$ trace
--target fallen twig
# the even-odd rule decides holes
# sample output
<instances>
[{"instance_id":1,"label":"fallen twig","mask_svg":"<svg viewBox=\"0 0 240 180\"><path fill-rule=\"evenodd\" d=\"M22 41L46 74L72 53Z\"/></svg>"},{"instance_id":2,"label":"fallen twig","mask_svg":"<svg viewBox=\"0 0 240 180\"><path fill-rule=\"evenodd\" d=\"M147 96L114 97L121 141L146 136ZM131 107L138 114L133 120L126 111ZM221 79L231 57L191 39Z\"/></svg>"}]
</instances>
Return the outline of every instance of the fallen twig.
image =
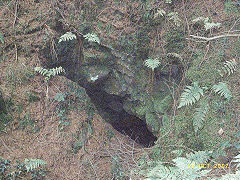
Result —
<instances>
[{"instance_id":1,"label":"fallen twig","mask_svg":"<svg viewBox=\"0 0 240 180\"><path fill-rule=\"evenodd\" d=\"M14 152L6 145L4 141L0 138L0 139L2 142L2 143L7 150L12 153Z\"/></svg>"},{"instance_id":2,"label":"fallen twig","mask_svg":"<svg viewBox=\"0 0 240 180\"><path fill-rule=\"evenodd\" d=\"M240 37L240 34L224 34L226 35L221 35L208 38L206 37L196 36L194 35L190 35L190 37L203 40L208 41L216 40L217 39L227 37Z\"/></svg>"},{"instance_id":3,"label":"fallen twig","mask_svg":"<svg viewBox=\"0 0 240 180\"><path fill-rule=\"evenodd\" d=\"M15 3L15 11L13 24L13 28L14 30L15 26L17 18L18 4L18 0L16 0Z\"/></svg>"}]
</instances>

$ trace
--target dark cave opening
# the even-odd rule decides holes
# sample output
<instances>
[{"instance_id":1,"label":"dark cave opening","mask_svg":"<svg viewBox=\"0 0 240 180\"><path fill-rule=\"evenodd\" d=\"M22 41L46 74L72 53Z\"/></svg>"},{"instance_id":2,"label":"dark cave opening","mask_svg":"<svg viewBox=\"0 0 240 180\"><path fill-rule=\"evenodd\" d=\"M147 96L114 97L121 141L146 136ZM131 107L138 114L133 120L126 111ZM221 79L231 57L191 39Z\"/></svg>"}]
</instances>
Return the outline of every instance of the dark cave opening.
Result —
<instances>
[{"instance_id":1,"label":"dark cave opening","mask_svg":"<svg viewBox=\"0 0 240 180\"><path fill-rule=\"evenodd\" d=\"M97 109L100 116L107 122L112 125L112 127L122 134L127 135L133 140L137 143L145 147L152 147L157 139L148 128L145 121L135 116L130 114L123 109L123 101L130 95L126 95L122 97L105 92L102 88L109 77L100 78L93 83L87 81L87 79L78 75L77 71L79 71L77 61L69 61L69 59L77 59L74 55L73 49L74 49L70 42L65 42L65 46L56 47L58 56L57 62L55 56L51 54L50 46L43 49L40 52L39 58L42 60L42 64L44 68L53 68L61 66L68 72L64 76L74 82L77 82L81 87L85 88L87 94Z\"/></svg>"},{"instance_id":2,"label":"dark cave opening","mask_svg":"<svg viewBox=\"0 0 240 180\"><path fill-rule=\"evenodd\" d=\"M146 122L143 120L126 112L123 108L123 104L124 97L122 97L106 93L106 92L101 89L102 85L98 84L93 85L88 83L87 86L82 85L86 90L86 91L92 102L95 106L97 108L98 112L102 118L112 125L112 127L122 134L127 135L133 140L137 143L145 147L152 147L157 139L152 133L152 132L148 130Z\"/></svg>"}]
</instances>

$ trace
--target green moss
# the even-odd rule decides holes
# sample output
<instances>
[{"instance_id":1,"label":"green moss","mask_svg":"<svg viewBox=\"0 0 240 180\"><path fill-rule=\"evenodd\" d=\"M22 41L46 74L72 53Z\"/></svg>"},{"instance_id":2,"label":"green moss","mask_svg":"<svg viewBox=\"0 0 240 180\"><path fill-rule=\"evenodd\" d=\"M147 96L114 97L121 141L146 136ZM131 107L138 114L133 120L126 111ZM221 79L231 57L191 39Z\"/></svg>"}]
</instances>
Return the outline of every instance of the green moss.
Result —
<instances>
[{"instance_id":1,"label":"green moss","mask_svg":"<svg viewBox=\"0 0 240 180\"><path fill-rule=\"evenodd\" d=\"M203 140L205 148L206 149L210 150L215 148L216 149L222 143L227 140L230 140L236 131L233 131L235 125L231 121L233 114L230 109L226 108L231 105L226 102L228 101L221 100L223 99L217 96L212 100L212 101L210 110L205 120L205 124L203 129L200 132L199 137ZM224 138L218 134L218 132L222 127L224 130ZM231 129L230 131L225 128Z\"/></svg>"},{"instance_id":2,"label":"green moss","mask_svg":"<svg viewBox=\"0 0 240 180\"><path fill-rule=\"evenodd\" d=\"M206 59L204 59L204 55L203 54L199 54L192 62L192 63L186 73L186 78L192 82L198 81L201 86L205 86L210 87L215 84L216 80L220 78L220 76L217 70L220 69L218 61L216 58Z\"/></svg>"},{"instance_id":3,"label":"green moss","mask_svg":"<svg viewBox=\"0 0 240 180\"><path fill-rule=\"evenodd\" d=\"M164 112L168 110L171 106L172 102L172 98L171 95L166 96L164 99L155 99L153 103L154 104L154 108L155 112L159 113L160 114L164 114Z\"/></svg>"},{"instance_id":4,"label":"green moss","mask_svg":"<svg viewBox=\"0 0 240 180\"><path fill-rule=\"evenodd\" d=\"M184 48L186 47L185 36L184 32L178 29L172 31L167 34L166 39L167 43L165 47L166 48L168 53L181 53Z\"/></svg>"},{"instance_id":5,"label":"green moss","mask_svg":"<svg viewBox=\"0 0 240 180\"><path fill-rule=\"evenodd\" d=\"M233 50L233 54L236 58L240 57L240 39L238 39L235 43L234 41Z\"/></svg>"},{"instance_id":6,"label":"green moss","mask_svg":"<svg viewBox=\"0 0 240 180\"><path fill-rule=\"evenodd\" d=\"M2 131L6 131L5 130L7 126L13 119L11 115L4 113L0 113L0 121L1 119L0 124L0 132Z\"/></svg>"},{"instance_id":7,"label":"green moss","mask_svg":"<svg viewBox=\"0 0 240 180\"><path fill-rule=\"evenodd\" d=\"M159 119L155 113L148 111L147 113L146 111L145 119L146 117L146 122L148 126L149 127L150 127L152 132L154 133L158 133L158 132L160 128L160 126Z\"/></svg>"}]
</instances>

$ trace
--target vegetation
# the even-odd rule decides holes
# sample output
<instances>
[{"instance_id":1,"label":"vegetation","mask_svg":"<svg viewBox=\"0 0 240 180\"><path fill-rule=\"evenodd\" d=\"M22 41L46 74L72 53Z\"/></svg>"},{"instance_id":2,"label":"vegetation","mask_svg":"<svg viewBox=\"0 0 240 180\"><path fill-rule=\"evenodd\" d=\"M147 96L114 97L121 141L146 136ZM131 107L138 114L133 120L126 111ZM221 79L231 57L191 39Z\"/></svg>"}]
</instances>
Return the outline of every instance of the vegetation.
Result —
<instances>
[{"instance_id":1,"label":"vegetation","mask_svg":"<svg viewBox=\"0 0 240 180\"><path fill-rule=\"evenodd\" d=\"M0 178L3 179L11 180L14 179L23 179L27 178L33 180L41 179L45 177L46 177L47 171L42 167L47 164L46 163L44 160L38 159L26 159L22 162L21 163L18 159L13 167L13 165L10 160L5 160L0 157Z\"/></svg>"},{"instance_id":2,"label":"vegetation","mask_svg":"<svg viewBox=\"0 0 240 180\"><path fill-rule=\"evenodd\" d=\"M240 103L239 99L240 85L240 25L239 21L240 5L239 0L213 1L173 0L157 1L153 0L65 1L17 1L9 0L0 2L1 25L0 36L0 179L146 179L150 180L165 179L240 179ZM127 135L139 138L138 134L146 136L141 127L146 125L147 131L157 138L152 147L147 147L130 139ZM136 118L142 119L144 125L138 126ZM136 126L137 131L133 131L129 126ZM132 121L127 121L129 116Z\"/></svg>"},{"instance_id":3,"label":"vegetation","mask_svg":"<svg viewBox=\"0 0 240 180\"><path fill-rule=\"evenodd\" d=\"M158 67L160 65L160 61L156 58L157 59L149 59L145 60L145 66L146 66L152 70L151 87L152 87L154 82L154 69ZM152 89L151 90L152 92Z\"/></svg>"}]
</instances>

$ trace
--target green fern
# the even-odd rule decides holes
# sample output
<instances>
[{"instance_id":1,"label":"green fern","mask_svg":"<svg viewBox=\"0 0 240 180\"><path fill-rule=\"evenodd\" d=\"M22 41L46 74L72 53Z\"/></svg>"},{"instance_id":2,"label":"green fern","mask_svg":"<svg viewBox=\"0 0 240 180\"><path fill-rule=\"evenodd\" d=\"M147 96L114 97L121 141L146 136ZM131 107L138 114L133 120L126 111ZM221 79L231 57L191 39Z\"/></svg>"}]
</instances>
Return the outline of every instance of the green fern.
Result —
<instances>
[{"instance_id":1,"label":"green fern","mask_svg":"<svg viewBox=\"0 0 240 180\"><path fill-rule=\"evenodd\" d=\"M191 105L200 99L201 95L203 96L203 89L202 89L199 87L197 82L195 82L194 81L193 86L186 86L187 88L183 90L186 92L183 92L180 99L180 103L178 107L179 108L180 108L187 105Z\"/></svg>"},{"instance_id":2,"label":"green fern","mask_svg":"<svg viewBox=\"0 0 240 180\"><path fill-rule=\"evenodd\" d=\"M231 162L235 162L238 163L237 166L237 168L240 168L240 154L239 154L235 157L233 158L236 159Z\"/></svg>"},{"instance_id":3,"label":"green fern","mask_svg":"<svg viewBox=\"0 0 240 180\"><path fill-rule=\"evenodd\" d=\"M228 76L233 73L237 70L237 63L235 59L231 59L233 60L227 61L225 62L223 66L223 70L221 71L219 71L219 72L222 77L225 75L223 74L228 74Z\"/></svg>"},{"instance_id":4,"label":"green fern","mask_svg":"<svg viewBox=\"0 0 240 180\"><path fill-rule=\"evenodd\" d=\"M175 166L174 167L170 167L164 166L162 162L157 162L157 165L153 168L149 169L149 170L146 174L148 180L169 179L177 179L175 180L182 179L194 180L196 179L204 176L212 170L204 170L202 171L198 164L205 163L209 158L209 157L208 153L204 151L199 151L201 152L192 153L188 155L187 154L187 158L183 157L179 157L172 160L175 164Z\"/></svg>"},{"instance_id":5,"label":"green fern","mask_svg":"<svg viewBox=\"0 0 240 180\"><path fill-rule=\"evenodd\" d=\"M43 75L44 76L46 81L48 81L51 77L59 74L63 72L65 72L65 70L60 66L61 67L56 67L55 69L53 68L49 70L47 69L45 69L41 67L35 67L34 70L39 73Z\"/></svg>"},{"instance_id":6,"label":"green fern","mask_svg":"<svg viewBox=\"0 0 240 180\"><path fill-rule=\"evenodd\" d=\"M59 41L57 42L59 43L63 41L67 41L71 40L76 39L76 35L71 32L68 32L66 33L60 37Z\"/></svg>"},{"instance_id":7,"label":"green fern","mask_svg":"<svg viewBox=\"0 0 240 180\"><path fill-rule=\"evenodd\" d=\"M221 25L221 23L205 22L204 25L206 31L210 29L217 28L219 28Z\"/></svg>"},{"instance_id":8,"label":"green fern","mask_svg":"<svg viewBox=\"0 0 240 180\"><path fill-rule=\"evenodd\" d=\"M28 160L30 159L25 159L24 162L24 164L26 168L27 172L29 172L31 170L35 169L39 167L47 164L46 161L39 159L32 159Z\"/></svg>"},{"instance_id":9,"label":"green fern","mask_svg":"<svg viewBox=\"0 0 240 180\"><path fill-rule=\"evenodd\" d=\"M204 101L200 104L200 107L195 109L197 110L196 111L193 118L193 125L195 132L199 131L199 128L200 130L203 126L204 120L207 114L209 107L209 106L208 102Z\"/></svg>"},{"instance_id":10,"label":"green fern","mask_svg":"<svg viewBox=\"0 0 240 180\"><path fill-rule=\"evenodd\" d=\"M175 150L171 152L175 154L178 156L181 156L183 152L183 150L179 149L181 150Z\"/></svg>"},{"instance_id":11,"label":"green fern","mask_svg":"<svg viewBox=\"0 0 240 180\"><path fill-rule=\"evenodd\" d=\"M98 42L96 43L100 44L100 40L98 36L95 34L89 33L83 36L83 37L89 41L90 42Z\"/></svg>"},{"instance_id":12,"label":"green fern","mask_svg":"<svg viewBox=\"0 0 240 180\"><path fill-rule=\"evenodd\" d=\"M145 60L145 66L147 66L147 67L152 69L153 72L154 70L154 69L158 67L160 65L160 61L156 58L154 59L149 59Z\"/></svg>"},{"instance_id":13,"label":"green fern","mask_svg":"<svg viewBox=\"0 0 240 180\"><path fill-rule=\"evenodd\" d=\"M173 21L175 25L179 27L181 24L181 19L179 17L177 12L172 12L167 15L171 18L168 18Z\"/></svg>"},{"instance_id":14,"label":"green fern","mask_svg":"<svg viewBox=\"0 0 240 180\"><path fill-rule=\"evenodd\" d=\"M166 12L162 9L161 10L160 8L156 10L158 11L154 14L154 18L156 18L165 16Z\"/></svg>"},{"instance_id":15,"label":"green fern","mask_svg":"<svg viewBox=\"0 0 240 180\"><path fill-rule=\"evenodd\" d=\"M200 22L198 21L208 22L209 20L209 18L199 17L196 18L191 21L194 23Z\"/></svg>"},{"instance_id":16,"label":"green fern","mask_svg":"<svg viewBox=\"0 0 240 180\"><path fill-rule=\"evenodd\" d=\"M151 93L152 91L152 89L154 81L154 69L158 67L160 65L160 61L156 58L154 59L150 59L150 58L144 61L146 62L144 63L146 67L147 66L149 68L151 68L152 72L151 88Z\"/></svg>"},{"instance_id":17,"label":"green fern","mask_svg":"<svg viewBox=\"0 0 240 180\"><path fill-rule=\"evenodd\" d=\"M186 155L189 160L193 161L197 164L203 164L207 162L209 160L211 152L203 151L196 151L198 152L190 153Z\"/></svg>"},{"instance_id":18,"label":"green fern","mask_svg":"<svg viewBox=\"0 0 240 180\"><path fill-rule=\"evenodd\" d=\"M157 165L153 168L152 168L147 172L146 177L147 177L146 180L150 180L167 179L173 179L175 178L176 180L179 174L178 169L179 168L173 167L167 167L162 164L162 162L157 162Z\"/></svg>"},{"instance_id":19,"label":"green fern","mask_svg":"<svg viewBox=\"0 0 240 180\"><path fill-rule=\"evenodd\" d=\"M0 31L0 40L3 45L4 43L4 37L2 33Z\"/></svg>"},{"instance_id":20,"label":"green fern","mask_svg":"<svg viewBox=\"0 0 240 180\"><path fill-rule=\"evenodd\" d=\"M208 18L201 17L197 17L199 18L195 18L193 21L194 23L199 22L203 22L204 24L205 29L206 31L210 29L217 28L219 28L221 25L221 23L217 23L209 22L211 20L207 17Z\"/></svg>"},{"instance_id":21,"label":"green fern","mask_svg":"<svg viewBox=\"0 0 240 180\"><path fill-rule=\"evenodd\" d=\"M165 3L170 4L172 3L172 0L165 0Z\"/></svg>"},{"instance_id":22,"label":"green fern","mask_svg":"<svg viewBox=\"0 0 240 180\"><path fill-rule=\"evenodd\" d=\"M214 92L220 94L220 95L225 97L225 98L229 100L230 98L231 100L232 95L231 91L229 89L227 84L223 82L221 82L218 84L213 86L212 88Z\"/></svg>"}]
</instances>

